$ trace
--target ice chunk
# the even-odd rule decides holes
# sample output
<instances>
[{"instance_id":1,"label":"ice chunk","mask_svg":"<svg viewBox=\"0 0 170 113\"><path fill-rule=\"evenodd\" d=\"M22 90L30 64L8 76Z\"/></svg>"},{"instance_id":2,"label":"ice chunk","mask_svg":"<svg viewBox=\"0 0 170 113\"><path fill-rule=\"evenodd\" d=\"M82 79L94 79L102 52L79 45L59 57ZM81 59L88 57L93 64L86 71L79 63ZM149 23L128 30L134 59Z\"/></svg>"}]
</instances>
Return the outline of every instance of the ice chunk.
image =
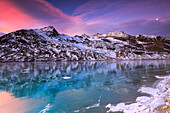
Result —
<instances>
[{"instance_id":1,"label":"ice chunk","mask_svg":"<svg viewBox=\"0 0 170 113\"><path fill-rule=\"evenodd\" d=\"M70 79L72 77L64 76L66 77L61 77L64 79Z\"/></svg>"}]
</instances>

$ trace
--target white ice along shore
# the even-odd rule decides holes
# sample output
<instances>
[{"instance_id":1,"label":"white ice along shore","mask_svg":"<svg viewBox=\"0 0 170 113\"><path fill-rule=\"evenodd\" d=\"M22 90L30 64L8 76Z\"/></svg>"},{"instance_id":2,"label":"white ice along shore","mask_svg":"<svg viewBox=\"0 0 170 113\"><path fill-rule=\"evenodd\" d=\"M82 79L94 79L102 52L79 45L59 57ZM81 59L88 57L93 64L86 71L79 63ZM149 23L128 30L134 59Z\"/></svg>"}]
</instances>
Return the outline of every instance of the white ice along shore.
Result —
<instances>
[{"instance_id":1,"label":"white ice along shore","mask_svg":"<svg viewBox=\"0 0 170 113\"><path fill-rule=\"evenodd\" d=\"M105 107L110 109L106 112L118 112L118 111L126 113L154 113L154 111L157 107L162 105L166 105L170 106L168 102L164 102L162 99L166 98L170 99L170 75L168 76L162 77L156 76L157 79L162 79L155 88L147 87L142 87L138 90L139 92L148 94L151 96L143 96L137 97L136 102L131 104L120 103L115 106L110 104L106 105L108 106Z\"/></svg>"}]
</instances>

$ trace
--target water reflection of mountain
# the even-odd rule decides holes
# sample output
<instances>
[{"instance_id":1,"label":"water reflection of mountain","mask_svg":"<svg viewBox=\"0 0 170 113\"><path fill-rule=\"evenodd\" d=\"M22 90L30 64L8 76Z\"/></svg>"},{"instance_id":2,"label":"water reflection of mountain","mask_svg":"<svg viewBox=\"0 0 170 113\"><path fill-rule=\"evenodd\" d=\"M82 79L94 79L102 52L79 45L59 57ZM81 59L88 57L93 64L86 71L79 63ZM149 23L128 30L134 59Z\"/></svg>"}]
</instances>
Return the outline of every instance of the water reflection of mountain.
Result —
<instances>
[{"instance_id":1,"label":"water reflection of mountain","mask_svg":"<svg viewBox=\"0 0 170 113\"><path fill-rule=\"evenodd\" d=\"M132 61L110 62L111 61L105 62L101 61L97 62L52 62L30 63L21 62L15 63L0 63L0 89L13 93L14 96L19 97L34 97L40 98L46 96L50 96L54 97L59 92L71 89L76 89L89 87L93 86L94 87L98 87L102 90L114 90L123 86L125 89L129 83L132 89L134 85L137 86L141 86L141 85L153 82L152 79L147 79L147 78L164 73L166 74L167 71L170 70L170 62L166 61L159 61L153 60L155 61ZM72 78L67 80L66 80L61 77L68 76Z\"/></svg>"}]
</instances>

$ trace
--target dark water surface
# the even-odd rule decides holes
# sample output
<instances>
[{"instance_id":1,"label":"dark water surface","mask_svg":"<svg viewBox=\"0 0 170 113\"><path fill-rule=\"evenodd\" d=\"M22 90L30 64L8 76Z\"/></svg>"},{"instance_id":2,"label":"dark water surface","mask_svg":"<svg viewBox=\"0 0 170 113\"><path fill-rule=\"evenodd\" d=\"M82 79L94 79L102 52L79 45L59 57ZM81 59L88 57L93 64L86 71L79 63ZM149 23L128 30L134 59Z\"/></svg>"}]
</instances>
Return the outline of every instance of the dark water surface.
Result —
<instances>
[{"instance_id":1,"label":"dark water surface","mask_svg":"<svg viewBox=\"0 0 170 113\"><path fill-rule=\"evenodd\" d=\"M110 103L112 104L116 104L121 102L125 102L129 103L134 102L137 96L145 95L138 92L137 91L140 87L145 86L152 86L156 80L155 75L164 76L170 74L170 61L164 60L160 61L152 60L148 60L144 61L124 61L114 62L110 61L102 62L104 61L92 62L50 62L28 63L0 63L0 113L65 113L71 113L75 112L84 113L105 113L106 111L105 106Z\"/></svg>"}]
</instances>

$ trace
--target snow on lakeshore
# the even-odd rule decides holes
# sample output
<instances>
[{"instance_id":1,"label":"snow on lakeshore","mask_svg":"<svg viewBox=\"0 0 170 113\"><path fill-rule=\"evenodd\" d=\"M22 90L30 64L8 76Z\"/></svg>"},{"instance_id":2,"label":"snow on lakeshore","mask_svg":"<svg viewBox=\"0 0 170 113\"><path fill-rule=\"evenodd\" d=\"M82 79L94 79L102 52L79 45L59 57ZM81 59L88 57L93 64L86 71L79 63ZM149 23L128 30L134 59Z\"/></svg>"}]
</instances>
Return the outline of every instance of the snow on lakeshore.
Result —
<instances>
[{"instance_id":1,"label":"snow on lakeshore","mask_svg":"<svg viewBox=\"0 0 170 113\"><path fill-rule=\"evenodd\" d=\"M154 111L157 107L162 105L166 105L170 106L169 103L163 101L164 98L166 98L170 99L170 75L168 76L162 77L156 76L157 79L162 79L155 88L147 87L141 87L138 91L142 93L145 93L150 95L150 97L148 96L143 96L137 97L136 102L137 103L134 103L127 105L124 103L120 103L115 106L110 104L109 104L105 107L110 109L106 112L115 112L120 111L126 113L154 113Z\"/></svg>"}]
</instances>

